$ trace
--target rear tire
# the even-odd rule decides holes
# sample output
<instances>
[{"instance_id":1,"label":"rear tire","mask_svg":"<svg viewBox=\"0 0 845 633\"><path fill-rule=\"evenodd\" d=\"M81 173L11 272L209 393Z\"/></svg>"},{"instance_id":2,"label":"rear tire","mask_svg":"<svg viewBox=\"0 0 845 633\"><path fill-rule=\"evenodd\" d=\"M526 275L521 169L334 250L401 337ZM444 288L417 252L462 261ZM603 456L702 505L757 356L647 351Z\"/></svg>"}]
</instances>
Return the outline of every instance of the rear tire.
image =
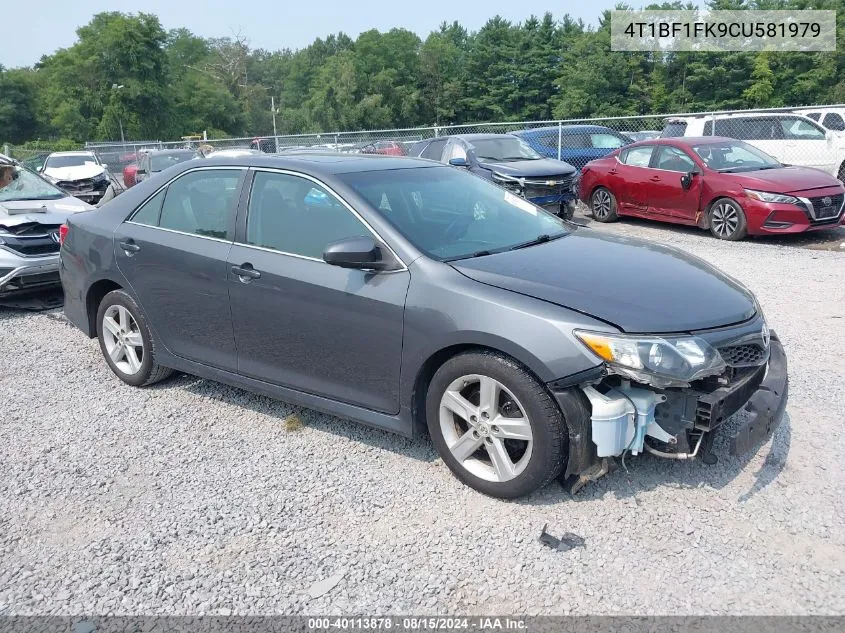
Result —
<instances>
[{"instance_id":1,"label":"rear tire","mask_svg":"<svg viewBox=\"0 0 845 633\"><path fill-rule=\"evenodd\" d=\"M428 388L426 399L426 418L431 437L442 459L459 480L483 494L504 499L511 499L527 495L546 485L560 474L566 463L568 440L565 422L557 405L541 383L519 363L508 357L492 352L468 352L456 356L445 362L434 375Z\"/></svg>"},{"instance_id":2,"label":"rear tire","mask_svg":"<svg viewBox=\"0 0 845 633\"><path fill-rule=\"evenodd\" d=\"M613 193L605 187L599 187L593 193L591 197L591 208L592 216L596 221L606 223L612 222L618 220L618 207L616 199Z\"/></svg>"},{"instance_id":3,"label":"rear tire","mask_svg":"<svg viewBox=\"0 0 845 633\"><path fill-rule=\"evenodd\" d=\"M730 241L737 241L743 239L747 234L747 222L745 214L740 205L730 198L723 198L715 201L711 206L708 213L709 226L712 234L719 239Z\"/></svg>"},{"instance_id":4,"label":"rear tire","mask_svg":"<svg viewBox=\"0 0 845 633\"><path fill-rule=\"evenodd\" d=\"M103 356L111 369L123 382L138 387L151 385L168 377L173 373L172 369L159 365L155 360L154 343L141 311L132 297L122 289L110 292L102 299L97 314L97 334Z\"/></svg>"}]
</instances>

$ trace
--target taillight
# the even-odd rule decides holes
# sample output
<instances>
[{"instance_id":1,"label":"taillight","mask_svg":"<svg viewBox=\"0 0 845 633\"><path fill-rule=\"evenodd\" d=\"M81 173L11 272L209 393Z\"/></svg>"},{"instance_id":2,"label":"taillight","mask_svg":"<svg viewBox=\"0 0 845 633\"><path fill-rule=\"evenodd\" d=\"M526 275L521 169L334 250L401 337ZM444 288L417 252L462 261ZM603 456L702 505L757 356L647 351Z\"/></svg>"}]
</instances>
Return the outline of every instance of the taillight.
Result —
<instances>
[{"instance_id":1,"label":"taillight","mask_svg":"<svg viewBox=\"0 0 845 633\"><path fill-rule=\"evenodd\" d=\"M69 230L68 224L62 224L59 229L59 243L61 246L65 240Z\"/></svg>"}]
</instances>

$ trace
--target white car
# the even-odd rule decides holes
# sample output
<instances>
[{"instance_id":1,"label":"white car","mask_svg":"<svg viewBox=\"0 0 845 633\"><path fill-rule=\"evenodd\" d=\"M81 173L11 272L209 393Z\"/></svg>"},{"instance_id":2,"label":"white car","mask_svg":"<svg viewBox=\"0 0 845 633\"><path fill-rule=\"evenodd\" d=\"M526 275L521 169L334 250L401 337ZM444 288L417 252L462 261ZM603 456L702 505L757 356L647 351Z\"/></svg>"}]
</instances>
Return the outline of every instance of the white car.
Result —
<instances>
[{"instance_id":1,"label":"white car","mask_svg":"<svg viewBox=\"0 0 845 633\"><path fill-rule=\"evenodd\" d=\"M796 113L806 116L817 122L826 129L837 133L841 133L845 132L845 108L841 107L817 107L813 108L795 110Z\"/></svg>"},{"instance_id":2,"label":"white car","mask_svg":"<svg viewBox=\"0 0 845 633\"><path fill-rule=\"evenodd\" d=\"M830 132L808 117L799 114L783 113L740 113L742 114L707 115L668 118L660 137L673 137L720 136L742 140L774 157L784 164L818 168L845 182L845 136Z\"/></svg>"},{"instance_id":3,"label":"white car","mask_svg":"<svg viewBox=\"0 0 845 633\"><path fill-rule=\"evenodd\" d=\"M39 173L49 181L70 194L90 204L96 205L103 197L111 183L106 164L101 163L94 152L85 151L52 152L47 158Z\"/></svg>"}]
</instances>

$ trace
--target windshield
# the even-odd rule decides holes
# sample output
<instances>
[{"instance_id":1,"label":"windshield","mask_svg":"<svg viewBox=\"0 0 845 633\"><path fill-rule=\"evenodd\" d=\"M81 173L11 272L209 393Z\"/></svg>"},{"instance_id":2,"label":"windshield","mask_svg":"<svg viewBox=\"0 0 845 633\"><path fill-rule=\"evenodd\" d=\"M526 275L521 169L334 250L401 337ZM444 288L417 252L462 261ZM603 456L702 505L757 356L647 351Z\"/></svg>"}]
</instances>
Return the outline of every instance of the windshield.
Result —
<instances>
[{"instance_id":1,"label":"windshield","mask_svg":"<svg viewBox=\"0 0 845 633\"><path fill-rule=\"evenodd\" d=\"M489 161L500 162L542 159L542 157L525 142L517 137L501 137L497 138L473 139L469 141L474 149L478 161Z\"/></svg>"},{"instance_id":2,"label":"windshield","mask_svg":"<svg viewBox=\"0 0 845 633\"><path fill-rule=\"evenodd\" d=\"M740 141L725 141L717 143L710 143L693 146L693 150L705 163L709 168L722 172L736 172L778 168L784 166L774 158L750 145Z\"/></svg>"},{"instance_id":3,"label":"windshield","mask_svg":"<svg viewBox=\"0 0 845 633\"><path fill-rule=\"evenodd\" d=\"M416 247L434 259L452 260L501 252L534 240L555 239L568 233L565 222L521 198L477 176L447 167L434 167L346 173L337 176L365 199Z\"/></svg>"},{"instance_id":4,"label":"windshield","mask_svg":"<svg viewBox=\"0 0 845 633\"><path fill-rule=\"evenodd\" d=\"M0 202L30 200L56 200L68 196L64 192L49 183L37 175L24 168L17 167L17 178L4 188L0 188Z\"/></svg>"},{"instance_id":5,"label":"windshield","mask_svg":"<svg viewBox=\"0 0 845 633\"><path fill-rule=\"evenodd\" d=\"M183 151L159 155L154 153L151 157L151 170L154 172L162 171L173 165L189 160L195 157L196 153L192 151Z\"/></svg>"},{"instance_id":6,"label":"windshield","mask_svg":"<svg viewBox=\"0 0 845 633\"><path fill-rule=\"evenodd\" d=\"M45 168L63 168L97 164L95 158L91 155L65 155L63 156L53 156L48 158L45 164Z\"/></svg>"}]
</instances>

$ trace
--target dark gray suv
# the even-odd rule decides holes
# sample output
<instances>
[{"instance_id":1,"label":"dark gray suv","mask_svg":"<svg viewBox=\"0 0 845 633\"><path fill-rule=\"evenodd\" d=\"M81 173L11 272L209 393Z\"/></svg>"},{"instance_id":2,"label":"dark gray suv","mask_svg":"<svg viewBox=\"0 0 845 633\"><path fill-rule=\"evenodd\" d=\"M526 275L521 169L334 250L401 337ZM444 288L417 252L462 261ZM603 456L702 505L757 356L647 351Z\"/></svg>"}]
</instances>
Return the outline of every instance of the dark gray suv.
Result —
<instances>
[{"instance_id":1,"label":"dark gray suv","mask_svg":"<svg viewBox=\"0 0 845 633\"><path fill-rule=\"evenodd\" d=\"M460 170L419 159L359 155L309 154L300 156L224 158L178 164L166 176L141 183L97 211L72 217L62 235L61 270L68 319L90 337L98 337L106 362L121 380L137 387L152 384L176 370L216 380L409 436L428 431L442 458L459 479L485 494L508 498L529 494L558 476L573 489L606 472L608 457L646 452L670 458L713 457L709 450L714 432L740 407L750 412L732 440L732 451L741 453L769 436L783 414L787 390L786 359L750 291L702 261L665 247L577 228L502 188Z\"/></svg>"}]
</instances>

